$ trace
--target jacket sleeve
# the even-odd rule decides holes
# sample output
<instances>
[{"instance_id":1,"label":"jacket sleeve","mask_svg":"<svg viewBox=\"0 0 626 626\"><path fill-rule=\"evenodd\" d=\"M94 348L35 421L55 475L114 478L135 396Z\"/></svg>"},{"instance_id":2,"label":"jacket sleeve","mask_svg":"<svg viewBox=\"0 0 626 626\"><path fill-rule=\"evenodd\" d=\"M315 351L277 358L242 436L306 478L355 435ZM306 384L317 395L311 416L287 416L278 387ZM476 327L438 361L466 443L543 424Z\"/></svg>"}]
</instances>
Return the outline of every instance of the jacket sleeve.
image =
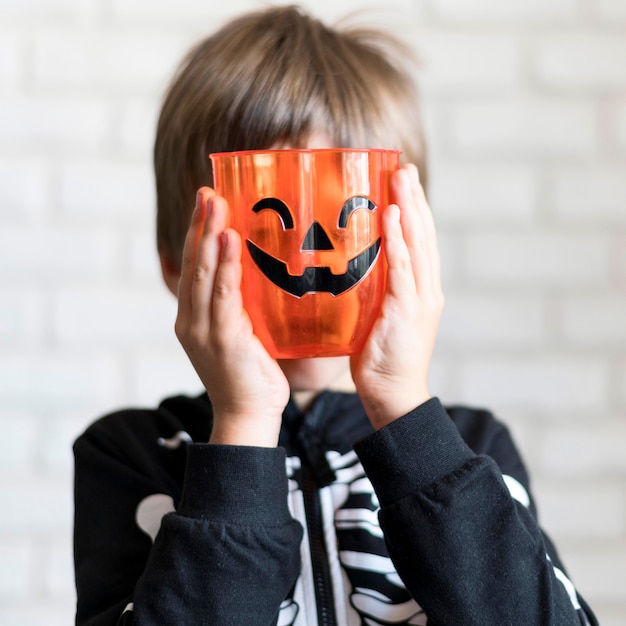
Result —
<instances>
[{"instance_id":1,"label":"jacket sleeve","mask_svg":"<svg viewBox=\"0 0 626 626\"><path fill-rule=\"evenodd\" d=\"M141 474L136 464L110 453L97 439L84 436L75 443L76 478L75 493L75 559L78 600L76 624L154 626L209 624L219 626L275 624L281 603L287 596L299 572L299 546L303 530L288 512L284 451L280 449L245 448L196 444L189 444L182 497L175 512L172 505L162 520L154 541L138 527L136 517L138 504L150 495L159 494L167 501L166 482Z\"/></svg>"},{"instance_id":2,"label":"jacket sleeve","mask_svg":"<svg viewBox=\"0 0 626 626\"><path fill-rule=\"evenodd\" d=\"M477 455L465 442L438 399L432 399L409 414L357 443L355 449L376 491L381 507L379 517L391 558L406 587L425 611L432 625L459 624L466 626L493 624L532 624L538 626L598 625L596 620L567 578L551 543L539 528L529 494L525 470L506 429L500 426L496 436L491 437L491 449ZM489 453L491 451L513 470L516 476L506 475Z\"/></svg>"}]
</instances>

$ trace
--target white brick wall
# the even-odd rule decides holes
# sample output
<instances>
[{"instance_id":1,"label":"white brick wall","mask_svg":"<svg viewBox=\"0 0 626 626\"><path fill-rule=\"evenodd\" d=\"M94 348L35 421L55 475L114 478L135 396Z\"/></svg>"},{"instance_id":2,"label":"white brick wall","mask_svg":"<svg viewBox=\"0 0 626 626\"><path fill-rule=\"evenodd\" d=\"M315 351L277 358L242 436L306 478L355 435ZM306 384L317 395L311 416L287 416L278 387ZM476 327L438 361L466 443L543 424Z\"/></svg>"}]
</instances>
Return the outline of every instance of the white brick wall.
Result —
<instances>
[{"instance_id":1,"label":"white brick wall","mask_svg":"<svg viewBox=\"0 0 626 626\"><path fill-rule=\"evenodd\" d=\"M524 163L504 164L494 161L477 164L462 162L458 164L447 163L443 161L440 168L437 163L433 164L434 170L430 187L430 201L436 209L436 214L439 222L450 227L462 225L466 227L479 222L487 226L495 223L514 226L531 223L536 211L536 196L538 192L537 174Z\"/></svg>"},{"instance_id":2,"label":"white brick wall","mask_svg":"<svg viewBox=\"0 0 626 626\"><path fill-rule=\"evenodd\" d=\"M56 157L68 151L83 155L98 152L103 146L108 130L109 119L106 103L88 95L80 99L72 96L58 95L28 95L4 93L0 112L0 140L5 151L3 156L27 154L32 157L44 154L49 158Z\"/></svg>"},{"instance_id":3,"label":"white brick wall","mask_svg":"<svg viewBox=\"0 0 626 626\"><path fill-rule=\"evenodd\" d=\"M517 82L520 57L518 43L508 35L485 33L468 34L438 32L422 34L419 39L421 52L420 57L425 68L422 84L423 88L436 93L454 92L462 89L470 93L483 93L487 91L500 92L513 89Z\"/></svg>"},{"instance_id":4,"label":"white brick wall","mask_svg":"<svg viewBox=\"0 0 626 626\"><path fill-rule=\"evenodd\" d=\"M579 232L567 233L561 229L502 229L495 231L492 227L480 232L467 235L467 274L476 285L487 283L505 290L524 288L533 289L538 287L559 289L568 287L605 285L609 282L610 268L610 252L606 235L599 232Z\"/></svg>"},{"instance_id":5,"label":"white brick wall","mask_svg":"<svg viewBox=\"0 0 626 626\"><path fill-rule=\"evenodd\" d=\"M613 126L610 130L611 137L613 137L616 147L621 150L622 155L626 155L626 103L617 107L614 116L614 122Z\"/></svg>"},{"instance_id":6,"label":"white brick wall","mask_svg":"<svg viewBox=\"0 0 626 626\"><path fill-rule=\"evenodd\" d=\"M601 18L615 25L626 20L626 5L620 0L597 0L593 5L597 15Z\"/></svg>"},{"instance_id":7,"label":"white brick wall","mask_svg":"<svg viewBox=\"0 0 626 626\"><path fill-rule=\"evenodd\" d=\"M597 150L598 144L597 111L591 103L574 97L566 100L554 97L522 99L518 95L502 98L472 100L458 104L450 119L453 147L469 160L486 156L504 155L505 157L516 156L543 158L592 157Z\"/></svg>"},{"instance_id":8,"label":"white brick wall","mask_svg":"<svg viewBox=\"0 0 626 626\"><path fill-rule=\"evenodd\" d=\"M582 221L590 225L601 223L612 223L618 226L626 224L626 173L622 164L606 162L590 166L580 166L561 168L553 176L553 200L555 212L564 224Z\"/></svg>"},{"instance_id":9,"label":"white brick wall","mask_svg":"<svg viewBox=\"0 0 626 626\"><path fill-rule=\"evenodd\" d=\"M537 41L533 62L535 72L542 86L551 90L560 88L588 94L597 91L620 89L626 74L626 41L622 31L617 29L615 34L599 33L590 34L582 30L572 33L555 35L553 32Z\"/></svg>"},{"instance_id":10,"label":"white brick wall","mask_svg":"<svg viewBox=\"0 0 626 626\"><path fill-rule=\"evenodd\" d=\"M609 367L601 358L590 356L558 355L546 355L539 357L535 354L531 356L487 357L468 358L460 367L461 381L459 396L465 402L472 404L486 403L491 406L508 408L523 408L529 411L541 410L565 415L571 413L577 416L591 412L600 413L606 402L609 389Z\"/></svg>"},{"instance_id":11,"label":"white brick wall","mask_svg":"<svg viewBox=\"0 0 626 626\"><path fill-rule=\"evenodd\" d=\"M626 7L624 0L395 0L388 2L307 0L320 16L332 19L363 8L362 22L389 26L415 45L423 60L422 91L432 158L431 199L439 226L447 304L431 375L431 388L449 402L469 402L492 408L511 428L529 465L544 525L555 540L571 574L606 626L622 626L626 621L626 276ZM0 9L0 337L0 624L11 626L71 624L74 600L71 559L71 442L94 417L125 404L153 404L166 394L199 390L197 378L172 334L176 303L161 284L153 239L154 186L151 169L151 150L161 93L180 56L199 36L237 12L266 5L260 0L234 0L224 3L181 0L3 0Z\"/></svg>"},{"instance_id":12,"label":"white brick wall","mask_svg":"<svg viewBox=\"0 0 626 626\"><path fill-rule=\"evenodd\" d=\"M438 0L432 3L432 8L436 15L450 24L463 23L469 23L468 27L484 24L495 25L499 27L517 25L521 21L533 24L539 24L555 22L566 23L575 19L578 13L578 3L574 0L554 0L549 3L545 3L540 0L512 0L505 4L495 0Z\"/></svg>"}]
</instances>

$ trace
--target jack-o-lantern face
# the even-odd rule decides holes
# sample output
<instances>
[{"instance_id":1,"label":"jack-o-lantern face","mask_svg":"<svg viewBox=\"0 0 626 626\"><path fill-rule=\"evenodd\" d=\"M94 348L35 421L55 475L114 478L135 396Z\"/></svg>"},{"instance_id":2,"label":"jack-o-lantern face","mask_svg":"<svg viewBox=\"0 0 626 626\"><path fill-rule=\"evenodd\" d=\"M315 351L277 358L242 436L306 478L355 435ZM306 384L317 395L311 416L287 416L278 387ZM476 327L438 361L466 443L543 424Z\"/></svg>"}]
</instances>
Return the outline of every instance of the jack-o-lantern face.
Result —
<instances>
[{"instance_id":1,"label":"jack-o-lantern face","mask_svg":"<svg viewBox=\"0 0 626 626\"><path fill-rule=\"evenodd\" d=\"M321 149L317 150L270 150L211 154L216 192L228 201L231 223L243 240L241 289L244 307L251 321L255 334L272 356L278 358L302 358L351 354L361 350L379 312L384 290L386 267L383 256L381 211L389 202L390 175L399 167L399 152L382 150Z\"/></svg>"},{"instance_id":2,"label":"jack-o-lantern face","mask_svg":"<svg viewBox=\"0 0 626 626\"><path fill-rule=\"evenodd\" d=\"M371 245L347 261L346 270L341 273L334 273L328 265L309 265L299 274L290 273L286 262L273 256L262 249L249 238L246 243L249 253L259 269L272 283L293 296L301 297L305 294L326 292L336 296L343 293L358 284L367 274L378 258L382 239L378 237ZM306 253L335 250L335 246L324 228L319 221L313 221L306 230L300 246L300 253ZM295 227L293 216L286 203L276 197L268 197L260 200L251 208L255 214L265 210L272 210L278 215L283 231L294 231ZM357 210L376 211L376 205L366 196L353 196L344 203L339 212L336 227L337 232L346 229L351 215Z\"/></svg>"}]
</instances>

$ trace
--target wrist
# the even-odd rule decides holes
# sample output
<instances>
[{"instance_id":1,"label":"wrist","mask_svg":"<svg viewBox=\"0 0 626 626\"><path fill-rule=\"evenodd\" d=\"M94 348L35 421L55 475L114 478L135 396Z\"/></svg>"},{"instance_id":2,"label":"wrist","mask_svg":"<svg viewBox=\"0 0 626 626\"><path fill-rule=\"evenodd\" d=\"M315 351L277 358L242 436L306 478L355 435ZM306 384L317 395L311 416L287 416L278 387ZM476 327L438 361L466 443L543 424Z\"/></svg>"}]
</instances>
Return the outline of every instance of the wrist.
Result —
<instances>
[{"instance_id":1,"label":"wrist","mask_svg":"<svg viewBox=\"0 0 626 626\"><path fill-rule=\"evenodd\" d=\"M210 444L250 446L273 448L277 446L283 416L276 416L264 417L259 414L250 415L232 414L227 413L219 414L215 413L212 431L209 440Z\"/></svg>"},{"instance_id":2,"label":"wrist","mask_svg":"<svg viewBox=\"0 0 626 626\"><path fill-rule=\"evenodd\" d=\"M384 427L409 413L418 407L429 401L432 397L427 388L419 391L414 390L410 393L396 394L390 394L383 399L379 400L372 398L361 398L364 409L374 429L378 430Z\"/></svg>"}]
</instances>

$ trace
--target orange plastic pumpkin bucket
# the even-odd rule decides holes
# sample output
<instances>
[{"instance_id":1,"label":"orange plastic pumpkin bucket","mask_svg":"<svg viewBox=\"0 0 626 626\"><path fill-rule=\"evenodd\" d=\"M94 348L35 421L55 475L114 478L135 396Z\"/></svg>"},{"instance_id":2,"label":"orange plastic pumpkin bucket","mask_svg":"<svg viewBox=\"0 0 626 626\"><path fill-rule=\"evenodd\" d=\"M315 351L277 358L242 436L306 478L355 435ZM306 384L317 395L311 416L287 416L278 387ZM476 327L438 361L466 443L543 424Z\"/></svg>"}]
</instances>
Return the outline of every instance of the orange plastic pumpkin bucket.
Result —
<instances>
[{"instance_id":1,"label":"orange plastic pumpkin bucket","mask_svg":"<svg viewBox=\"0 0 626 626\"><path fill-rule=\"evenodd\" d=\"M216 192L227 200L230 208L231 226L240 233L243 243L243 267L242 290L245 308L251 319L256 335L274 358L299 358L345 355L360 352L378 314L384 288L385 272L381 236L381 213L389 203L389 183L391 174L399 167L400 151L354 149L319 149L315 150L265 150L211 154Z\"/></svg>"}]
</instances>

